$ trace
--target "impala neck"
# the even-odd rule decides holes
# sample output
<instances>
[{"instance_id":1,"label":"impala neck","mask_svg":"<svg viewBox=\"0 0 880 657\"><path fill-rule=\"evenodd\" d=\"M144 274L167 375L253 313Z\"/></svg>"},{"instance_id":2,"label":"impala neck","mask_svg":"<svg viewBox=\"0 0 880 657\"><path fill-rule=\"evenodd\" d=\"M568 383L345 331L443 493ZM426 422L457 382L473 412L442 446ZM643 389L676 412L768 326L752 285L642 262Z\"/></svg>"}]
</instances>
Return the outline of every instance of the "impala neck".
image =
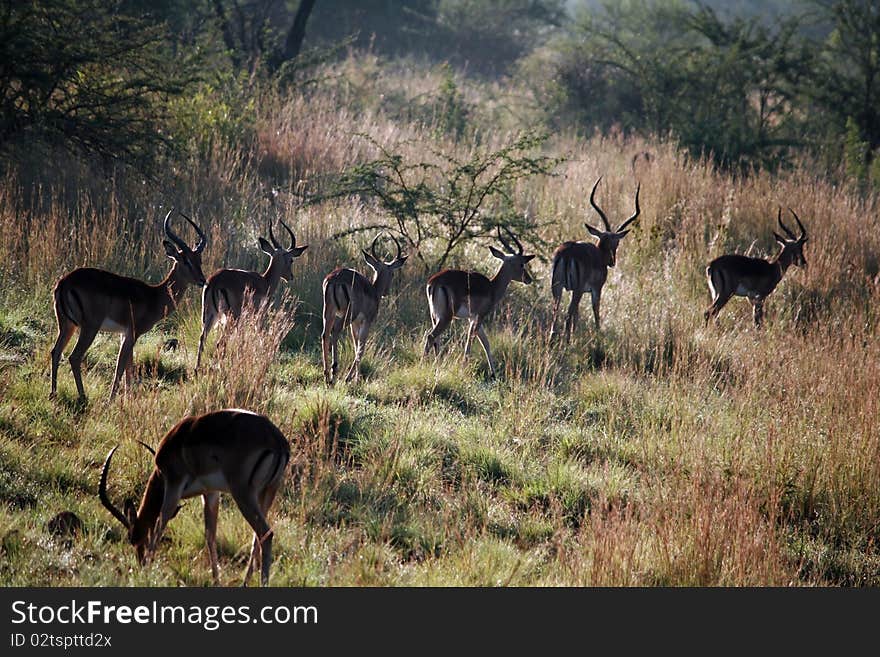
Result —
<instances>
[{"instance_id":1,"label":"impala neck","mask_svg":"<svg viewBox=\"0 0 880 657\"><path fill-rule=\"evenodd\" d=\"M282 277L284 263L281 258L276 258L272 256L265 272L261 275L267 285L267 293L270 298L279 284Z\"/></svg>"},{"instance_id":2,"label":"impala neck","mask_svg":"<svg viewBox=\"0 0 880 657\"><path fill-rule=\"evenodd\" d=\"M158 470L154 470L149 479L139 507L137 511L137 516L132 531L132 542L139 542L153 529L160 515L164 498L164 481Z\"/></svg>"},{"instance_id":3,"label":"impala neck","mask_svg":"<svg viewBox=\"0 0 880 657\"><path fill-rule=\"evenodd\" d=\"M493 295L493 303L503 297L513 277L513 273L512 268L507 262L503 262L496 274L491 280L491 283Z\"/></svg>"},{"instance_id":4,"label":"impala neck","mask_svg":"<svg viewBox=\"0 0 880 657\"><path fill-rule=\"evenodd\" d=\"M378 300L385 296L390 288L392 277L392 272L388 269L380 269L382 270L374 271L372 283L373 289L375 290Z\"/></svg>"},{"instance_id":5,"label":"impala neck","mask_svg":"<svg viewBox=\"0 0 880 657\"><path fill-rule=\"evenodd\" d=\"M175 262L165 279L155 287L164 291L167 298L163 300L166 310L176 308L189 284L182 274L182 267L179 263Z\"/></svg>"}]
</instances>

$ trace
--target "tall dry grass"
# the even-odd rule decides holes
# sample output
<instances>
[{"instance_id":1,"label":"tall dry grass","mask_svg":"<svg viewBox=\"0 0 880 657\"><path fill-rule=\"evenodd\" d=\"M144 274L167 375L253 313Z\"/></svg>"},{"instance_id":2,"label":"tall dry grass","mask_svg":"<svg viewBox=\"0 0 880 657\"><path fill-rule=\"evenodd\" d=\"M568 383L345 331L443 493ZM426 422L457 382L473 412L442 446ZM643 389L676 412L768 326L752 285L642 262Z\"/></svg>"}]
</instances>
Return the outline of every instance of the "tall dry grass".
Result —
<instances>
[{"instance_id":1,"label":"tall dry grass","mask_svg":"<svg viewBox=\"0 0 880 657\"><path fill-rule=\"evenodd\" d=\"M51 493L31 493L38 506L7 506L0 517L24 537L1 574L6 583L207 583L207 568L192 561L202 542L197 513L183 514L166 558L150 573L128 572L126 547L98 529L107 524L82 473L94 474L106 450L122 437L156 441L184 414L235 404L268 413L292 440L301 469L277 504L278 582L316 584L707 585L880 584L880 417L878 413L878 198L831 184L805 160L786 172L734 178L659 141L634 137L554 135L544 148L567 159L554 176L524 180L512 191L517 210L540 220L542 240L589 239L583 222L596 222L587 194L600 174L599 202L613 222L630 216L636 184L641 184L642 215L622 245L603 294L601 334L585 318L568 348L549 343L549 250L533 263L534 286L513 285L491 322L490 340L503 375L492 383L479 353L464 361L462 327L451 329L441 358L420 360L422 338L429 325L421 271L408 266L399 271L370 337L363 384L326 389L320 382L320 283L338 264L361 268L358 237L330 240L332 233L382 219L368 199L347 199L299 208L297 192L372 154L360 132L387 146L407 142L405 155L418 158L420 143L460 156L501 143L517 126L514 106L502 128L491 130L506 96L491 88L481 113L478 89L466 88L479 141L439 137L429 110L404 112L407 105L428 107L438 70L414 75L355 58L328 72L325 88L285 98L266 98L257 107L255 143L247 150L215 144L210 157L180 167L154 186L121 172L110 180L82 172L44 177L10 171L0 187L0 261L3 346L21 355L1 389L0 457L9 475L0 479L0 497L7 501L53 473ZM198 330L198 295L190 294L176 317L139 344L142 381L110 407L49 406L44 366L53 331L49 291L57 276L85 263L157 281L164 272L159 230L166 206L187 210L209 232L205 268L266 266L254 240L279 213L310 248L294 265L293 302L282 300L261 330L255 317L238 323L208 352L206 373L190 376ZM715 326L702 327L702 312L709 301L703 270L710 258L731 251L770 256L777 207L793 207L809 229L806 270L792 269L768 301L765 329L754 330L746 302L731 301ZM28 574L15 570L39 541L41 515L59 505L73 506L89 520L91 541L74 552L77 567L56 572L48 561ZM117 494L135 495L147 469L134 444L118 464ZM86 386L107 387L115 347L106 341L96 348ZM490 275L497 266L482 243L458 253L457 261ZM239 563L247 531L240 526L227 534L226 562ZM173 355L159 353L162 332L180 334L184 348ZM26 331L19 306L35 309L34 330ZM653 157L633 165L633 154L646 151Z\"/></svg>"}]
</instances>

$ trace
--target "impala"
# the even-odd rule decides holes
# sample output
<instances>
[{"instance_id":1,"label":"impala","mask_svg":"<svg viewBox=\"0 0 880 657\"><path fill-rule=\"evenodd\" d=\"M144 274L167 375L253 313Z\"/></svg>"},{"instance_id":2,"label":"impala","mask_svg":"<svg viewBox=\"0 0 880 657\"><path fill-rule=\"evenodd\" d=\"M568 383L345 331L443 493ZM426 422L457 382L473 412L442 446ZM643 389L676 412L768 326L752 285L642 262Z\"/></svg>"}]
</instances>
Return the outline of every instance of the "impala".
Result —
<instances>
[{"instance_id":1,"label":"impala","mask_svg":"<svg viewBox=\"0 0 880 657\"><path fill-rule=\"evenodd\" d=\"M164 437L155 451L144 443L140 443L154 454L155 467L149 478L138 509L127 499L122 511L112 504L106 491L111 460L119 445L110 450L103 465L99 485L99 497L103 505L127 530L128 540L135 548L138 561L142 566L149 562L168 522L176 515L181 500L199 495L203 496L206 543L214 581L219 582L219 572L216 539L220 492L230 493L240 511L255 533L243 585L247 585L256 564L261 561L261 585L268 585L273 533L266 516L283 481L290 456L289 442L283 433L265 416L238 409L225 409L182 419Z\"/></svg>"},{"instance_id":2,"label":"impala","mask_svg":"<svg viewBox=\"0 0 880 657\"><path fill-rule=\"evenodd\" d=\"M710 262L706 269L706 276L713 301L704 314L705 325L725 306L732 296L743 296L748 298L753 307L753 315L755 326L760 327L763 317L763 307L765 299L778 285L788 268L792 265L803 267L807 265L803 253L803 247L808 238L805 228L794 211L789 208L800 230L800 235L796 236L781 220L782 210L780 206L777 218L778 224L787 237L781 236L774 231L773 236L782 249L773 259L769 260L734 254L723 255Z\"/></svg>"},{"instance_id":3,"label":"impala","mask_svg":"<svg viewBox=\"0 0 880 657\"><path fill-rule=\"evenodd\" d=\"M288 282L292 281L292 265L294 258L301 256L308 246L296 247L296 236L285 223L280 221L290 238L290 247L284 247L277 241L269 223L269 235L271 243L262 237L258 238L259 249L271 257L268 266L264 273L234 269L221 269L213 273L208 279L202 295L202 330L199 342L196 368L198 371L207 336L216 321L222 317L239 318L247 298L257 308L271 298L282 278Z\"/></svg>"},{"instance_id":4,"label":"impala","mask_svg":"<svg viewBox=\"0 0 880 657\"><path fill-rule=\"evenodd\" d=\"M166 216L163 225L165 237L163 244L167 255L174 263L163 281L155 285L95 268L78 268L60 279L54 287L54 309L58 325L58 336L51 353L51 397L55 398L58 366L64 349L77 327L80 333L77 342L68 358L81 402L86 400L81 374L81 366L84 355L100 331L122 333L122 339L110 394L111 400L117 391L123 371L130 382L133 347L139 336L153 328L156 323L174 310L189 284L204 285L206 281L201 266L201 256L206 244L206 235L192 220L180 213L193 226L199 237L199 243L192 249L170 229L171 209Z\"/></svg>"},{"instance_id":5,"label":"impala","mask_svg":"<svg viewBox=\"0 0 880 657\"><path fill-rule=\"evenodd\" d=\"M617 250L621 239L630 231L626 228L637 219L640 213L639 200L640 183L637 187L635 198L635 213L613 230L604 212L595 202L596 189L601 179L601 175L592 188L589 202L599 215L605 228L604 232L585 223L588 232L598 239L597 243L567 241L558 247L554 253L552 263L551 291L554 301L550 337L554 336L556 322L563 290L571 290L571 299L565 322L565 340L569 341L571 333L576 327L579 315L579 305L584 292L590 292L596 330L599 331L600 321L599 313L602 289L607 279L609 267L615 267Z\"/></svg>"},{"instance_id":6,"label":"impala","mask_svg":"<svg viewBox=\"0 0 880 657\"><path fill-rule=\"evenodd\" d=\"M489 365L491 376L495 376L496 370L483 324L486 317L494 309L505 294L511 281L515 280L527 284L533 280L525 266L535 255L524 255L522 245L513 233L505 228L506 232L515 245L516 249L504 239L499 226L498 239L507 252L502 252L493 246L489 247L491 254L503 262L492 280L478 272L447 269L430 276L426 286L426 293L433 326L425 337L424 356L433 348L435 353L439 353L440 344L439 337L455 318L469 319L469 327L465 345L465 356L469 355L472 341L475 336L480 341Z\"/></svg>"},{"instance_id":7,"label":"impala","mask_svg":"<svg viewBox=\"0 0 880 657\"><path fill-rule=\"evenodd\" d=\"M346 381L358 380L360 375L360 365L370 327L376 319L381 299L389 290L393 276L393 272L404 265L408 257L401 255L401 244L392 236L398 254L390 261L386 262L380 259L375 251L378 234L372 241L369 251L362 250L365 261L374 272L371 281L357 271L346 268L338 268L326 276L323 283L323 311L322 358L325 381L331 385L335 379L338 365L337 343L339 336L345 326L349 323L355 352L353 361L346 375Z\"/></svg>"}]
</instances>

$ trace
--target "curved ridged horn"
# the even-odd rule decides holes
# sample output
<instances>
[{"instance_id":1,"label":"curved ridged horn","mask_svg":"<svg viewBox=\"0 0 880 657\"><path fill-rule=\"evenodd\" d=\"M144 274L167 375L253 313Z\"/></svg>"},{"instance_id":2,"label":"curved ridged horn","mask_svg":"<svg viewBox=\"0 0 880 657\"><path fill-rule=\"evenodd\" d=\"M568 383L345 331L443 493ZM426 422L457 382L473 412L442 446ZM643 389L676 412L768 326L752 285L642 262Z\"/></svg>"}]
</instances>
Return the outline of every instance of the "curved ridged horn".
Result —
<instances>
[{"instance_id":1,"label":"curved ridged horn","mask_svg":"<svg viewBox=\"0 0 880 657\"><path fill-rule=\"evenodd\" d=\"M174 211L174 208L171 208L164 219L163 226L164 232L168 239L178 246L179 249L188 250L188 245L178 236L171 230L170 223L170 217Z\"/></svg>"},{"instance_id":2,"label":"curved ridged horn","mask_svg":"<svg viewBox=\"0 0 880 657\"><path fill-rule=\"evenodd\" d=\"M640 186L640 182L637 186L637 189L635 197L635 210L634 214L619 226L616 231L618 233L622 231L631 223L637 219L640 213L639 198Z\"/></svg>"},{"instance_id":3,"label":"curved ridged horn","mask_svg":"<svg viewBox=\"0 0 880 657\"><path fill-rule=\"evenodd\" d=\"M382 260L377 255L375 251L376 245L378 240L382 233L377 233L374 237L369 247L368 248L373 258L377 260Z\"/></svg>"},{"instance_id":4,"label":"curved ridged horn","mask_svg":"<svg viewBox=\"0 0 880 657\"><path fill-rule=\"evenodd\" d=\"M272 244L275 249L280 249L281 247L274 235L273 230L272 223L271 219L268 223L268 233Z\"/></svg>"},{"instance_id":5,"label":"curved ridged horn","mask_svg":"<svg viewBox=\"0 0 880 657\"><path fill-rule=\"evenodd\" d=\"M290 237L290 246L286 249L289 251L294 249L296 245L296 239L294 234L292 231L283 220L279 220L283 228L286 230Z\"/></svg>"},{"instance_id":6,"label":"curved ridged horn","mask_svg":"<svg viewBox=\"0 0 880 657\"><path fill-rule=\"evenodd\" d=\"M111 449L107 456L102 469L99 486L99 498L102 503L112 515L120 521L127 530L131 528L129 521L124 514L115 507L109 499L107 492L107 481L110 463L113 456L119 445Z\"/></svg>"},{"instance_id":7,"label":"curved ridged horn","mask_svg":"<svg viewBox=\"0 0 880 657\"><path fill-rule=\"evenodd\" d=\"M794 217L801 232L801 236L797 239L804 241L807 237L807 233L803 225L794 210L789 207L789 211L791 212Z\"/></svg>"},{"instance_id":8,"label":"curved ridged horn","mask_svg":"<svg viewBox=\"0 0 880 657\"><path fill-rule=\"evenodd\" d=\"M778 210L778 218L777 216L778 223L781 228L785 233L791 240L797 240L797 238L793 232L782 222L781 215L781 205Z\"/></svg>"},{"instance_id":9,"label":"curved ridged horn","mask_svg":"<svg viewBox=\"0 0 880 657\"><path fill-rule=\"evenodd\" d=\"M144 447L154 456L157 455L155 451L151 446L140 440L135 440Z\"/></svg>"},{"instance_id":10,"label":"curved ridged horn","mask_svg":"<svg viewBox=\"0 0 880 657\"><path fill-rule=\"evenodd\" d=\"M390 234L391 239L395 242L396 248L397 253L394 259L396 261L400 260L402 256L402 249L400 244L396 237Z\"/></svg>"},{"instance_id":11,"label":"curved ridged horn","mask_svg":"<svg viewBox=\"0 0 880 657\"><path fill-rule=\"evenodd\" d=\"M514 249L506 240L502 234L502 230L500 224L497 228L497 237L499 241L502 245L504 249L507 253L514 253Z\"/></svg>"},{"instance_id":12,"label":"curved ridged horn","mask_svg":"<svg viewBox=\"0 0 880 657\"><path fill-rule=\"evenodd\" d=\"M602 177L601 175L597 180L592 189L590 196L590 203L597 212L602 220L607 232L613 232L611 227L605 214L594 201L595 192Z\"/></svg>"},{"instance_id":13,"label":"curved ridged horn","mask_svg":"<svg viewBox=\"0 0 880 657\"><path fill-rule=\"evenodd\" d=\"M522 255L524 251L524 248L518 239L515 234L506 227L504 227L504 230L507 234L513 241L517 248L517 254Z\"/></svg>"},{"instance_id":14,"label":"curved ridged horn","mask_svg":"<svg viewBox=\"0 0 880 657\"><path fill-rule=\"evenodd\" d=\"M197 233L199 237L199 242L193 250L194 253L201 253L205 247L207 242L207 239L205 234L199 226L189 217L180 211L178 209L178 214L179 214L190 223Z\"/></svg>"}]
</instances>

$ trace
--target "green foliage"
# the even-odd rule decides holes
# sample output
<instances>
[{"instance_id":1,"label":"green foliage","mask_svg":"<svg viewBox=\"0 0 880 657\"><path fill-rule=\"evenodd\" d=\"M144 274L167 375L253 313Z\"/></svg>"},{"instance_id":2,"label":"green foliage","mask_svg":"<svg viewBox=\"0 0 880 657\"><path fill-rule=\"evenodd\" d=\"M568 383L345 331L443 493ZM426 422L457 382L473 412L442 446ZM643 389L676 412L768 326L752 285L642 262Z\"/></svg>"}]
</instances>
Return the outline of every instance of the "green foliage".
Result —
<instances>
[{"instance_id":1,"label":"green foliage","mask_svg":"<svg viewBox=\"0 0 880 657\"><path fill-rule=\"evenodd\" d=\"M867 178L868 170L868 161L869 147L867 143L860 138L860 131L855 121L851 117L847 119L844 146L844 163L847 175L860 183L864 183Z\"/></svg>"},{"instance_id":2,"label":"green foliage","mask_svg":"<svg viewBox=\"0 0 880 657\"><path fill-rule=\"evenodd\" d=\"M810 60L805 50L796 43L798 20L782 20L770 30L756 18L722 19L706 5L693 8L679 2L649 2L645 0L604 6L603 12L583 14L576 24L574 36L559 44L555 78L562 91L554 96L561 102L555 109L558 121L574 120L587 128L635 130L655 134L670 134L695 155L710 154L718 164L733 168L777 165L796 139L796 131L790 128L789 107L793 88L803 76Z\"/></svg>"},{"instance_id":3,"label":"green foliage","mask_svg":"<svg viewBox=\"0 0 880 657\"><path fill-rule=\"evenodd\" d=\"M339 233L334 237L379 228L392 229L406 240L428 271L443 267L454 252L469 241L489 236L498 226L508 226L526 235L535 228L531 223L516 216L512 194L514 183L535 176L550 174L564 159L536 153L547 137L533 132L521 132L506 145L494 150L476 148L466 157L440 152L426 143L421 148L433 154L434 160L406 160L402 154L380 144L367 135L362 135L379 151L380 157L355 166L341 173L328 191L311 200L317 202L328 198L359 195L375 200L383 211L393 218L395 226L379 224L361 226ZM397 144L398 149L413 144Z\"/></svg>"},{"instance_id":4,"label":"green foliage","mask_svg":"<svg viewBox=\"0 0 880 657\"><path fill-rule=\"evenodd\" d=\"M455 81L451 67L447 63L443 70L443 80L440 86L437 100L435 106L435 128L439 136L448 135L457 140L463 136L466 129L470 110Z\"/></svg>"},{"instance_id":5,"label":"green foliage","mask_svg":"<svg viewBox=\"0 0 880 657\"><path fill-rule=\"evenodd\" d=\"M39 3L23 2L8 3L0 18L0 59L5 63L0 69L0 145L33 143L37 140L61 145L75 152L98 155L106 161L146 164L170 145L168 136L162 128L167 118L167 99L183 93L189 81L165 50L165 27L122 13L98 0L48 0Z\"/></svg>"}]
</instances>

